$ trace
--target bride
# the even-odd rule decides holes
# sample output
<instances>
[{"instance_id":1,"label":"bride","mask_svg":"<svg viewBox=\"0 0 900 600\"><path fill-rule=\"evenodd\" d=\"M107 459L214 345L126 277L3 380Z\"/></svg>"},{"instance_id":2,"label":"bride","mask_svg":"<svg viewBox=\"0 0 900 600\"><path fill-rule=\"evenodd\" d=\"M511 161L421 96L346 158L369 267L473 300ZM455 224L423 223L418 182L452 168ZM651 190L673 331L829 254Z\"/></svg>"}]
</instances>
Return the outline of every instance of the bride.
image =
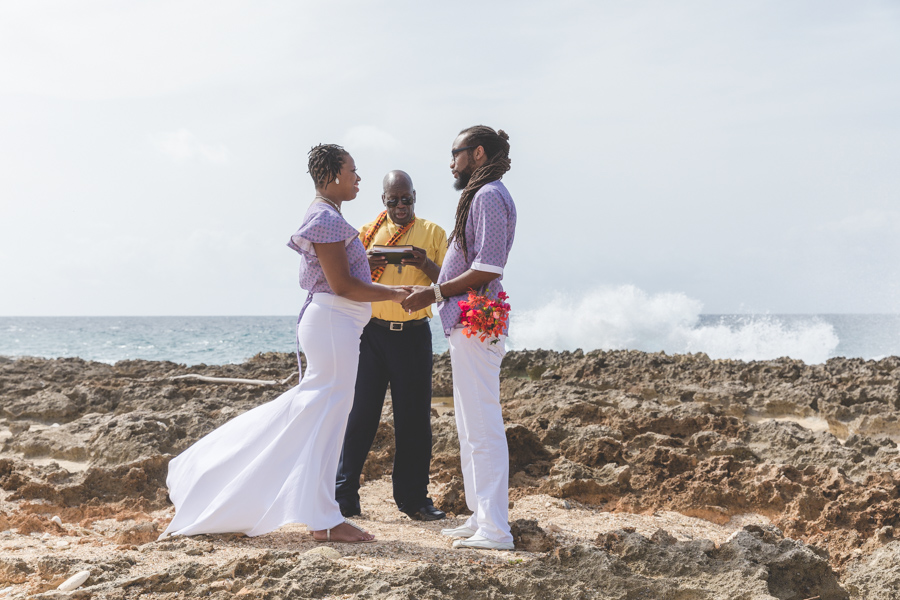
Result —
<instances>
[{"instance_id":1,"label":"bride","mask_svg":"<svg viewBox=\"0 0 900 600\"><path fill-rule=\"evenodd\" d=\"M307 357L307 369L299 384L273 401L246 412L205 436L170 462L166 486L177 513L162 536L238 532L253 536L270 532L287 523L305 523L317 541L372 542L375 537L343 519L335 495L334 480L348 415L353 403L361 331L371 316L370 302L388 300L400 302L409 294L406 287L372 284L369 264L357 231L341 216L341 204L357 197L360 179L353 159L340 145L322 144L309 151L309 172L315 183L316 195L300 227L287 245L301 254L300 286L309 292L298 323L298 339Z\"/></svg>"}]
</instances>

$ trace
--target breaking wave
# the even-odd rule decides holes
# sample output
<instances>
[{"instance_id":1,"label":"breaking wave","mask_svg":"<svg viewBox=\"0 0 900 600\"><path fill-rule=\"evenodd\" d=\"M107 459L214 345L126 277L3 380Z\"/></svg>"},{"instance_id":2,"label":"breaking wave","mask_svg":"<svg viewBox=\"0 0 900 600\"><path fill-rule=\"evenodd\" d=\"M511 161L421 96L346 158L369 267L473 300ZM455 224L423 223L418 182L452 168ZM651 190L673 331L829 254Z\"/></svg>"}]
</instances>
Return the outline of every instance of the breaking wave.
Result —
<instances>
[{"instance_id":1,"label":"breaking wave","mask_svg":"<svg viewBox=\"0 0 900 600\"><path fill-rule=\"evenodd\" d=\"M787 356L809 363L822 363L833 355L839 344L839 339L833 326L817 317L794 318L772 315L741 315L727 316L701 315L702 303L681 293L649 294L630 284L616 287L594 289L580 296L558 295L545 305L537 309L512 312L510 347L517 349L545 348L558 350L633 349L652 352L683 353L705 352L711 358L725 358L745 360L764 360Z\"/></svg>"}]
</instances>

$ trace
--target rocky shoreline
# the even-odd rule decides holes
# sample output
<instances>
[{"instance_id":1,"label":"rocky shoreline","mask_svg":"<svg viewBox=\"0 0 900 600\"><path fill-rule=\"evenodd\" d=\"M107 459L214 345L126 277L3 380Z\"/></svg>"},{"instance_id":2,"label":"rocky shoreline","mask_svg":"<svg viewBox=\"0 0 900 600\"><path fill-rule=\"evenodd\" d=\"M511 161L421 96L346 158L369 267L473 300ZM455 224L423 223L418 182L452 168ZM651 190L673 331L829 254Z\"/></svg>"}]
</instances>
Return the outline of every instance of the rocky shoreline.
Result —
<instances>
[{"instance_id":1,"label":"rocky shoreline","mask_svg":"<svg viewBox=\"0 0 900 600\"><path fill-rule=\"evenodd\" d=\"M164 484L168 460L203 435L236 415L274 398L292 383L279 383L297 369L293 354L261 354L240 365L186 367L169 362L124 361L111 365L74 359L0 359L0 597L177 598L199 595L215 598L435 598L772 599L888 599L900 596L900 359L833 359L816 366L789 359L749 362L632 351L509 352L504 361L501 388L510 452L510 513L517 544L516 553L452 551L435 525L400 519L390 503L389 480L393 452L391 415L387 406L366 470L361 524L377 533L382 542L366 546L316 545L297 525L257 538L214 536L155 541L172 514ZM431 493L437 505L455 516L466 514L453 413L435 413ZM452 395L449 356L435 356L434 396ZM56 590L64 580L87 570L88 580L74 592ZM181 377L187 375L273 381L269 386Z\"/></svg>"}]
</instances>

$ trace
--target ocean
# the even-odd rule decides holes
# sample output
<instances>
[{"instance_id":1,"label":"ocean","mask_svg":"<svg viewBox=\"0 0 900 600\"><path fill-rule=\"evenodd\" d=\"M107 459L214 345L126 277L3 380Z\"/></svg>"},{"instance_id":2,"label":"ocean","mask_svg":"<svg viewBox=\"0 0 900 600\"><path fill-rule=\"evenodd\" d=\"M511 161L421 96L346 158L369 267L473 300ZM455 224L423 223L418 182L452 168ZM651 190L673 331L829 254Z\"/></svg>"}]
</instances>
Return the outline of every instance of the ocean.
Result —
<instances>
[{"instance_id":1,"label":"ocean","mask_svg":"<svg viewBox=\"0 0 900 600\"><path fill-rule=\"evenodd\" d=\"M641 314L623 315L610 310L603 314L566 313L564 322L535 311L513 314L509 349L632 349L673 353L704 352L712 358L763 360L787 356L815 364L836 356L876 359L900 354L900 315L854 315L850 314L778 315ZM75 357L109 363L127 359L166 360L187 365L239 363L260 352L294 352L296 316L202 317L0 317L0 356ZM431 321L434 352L443 353L448 347L436 321Z\"/></svg>"}]
</instances>

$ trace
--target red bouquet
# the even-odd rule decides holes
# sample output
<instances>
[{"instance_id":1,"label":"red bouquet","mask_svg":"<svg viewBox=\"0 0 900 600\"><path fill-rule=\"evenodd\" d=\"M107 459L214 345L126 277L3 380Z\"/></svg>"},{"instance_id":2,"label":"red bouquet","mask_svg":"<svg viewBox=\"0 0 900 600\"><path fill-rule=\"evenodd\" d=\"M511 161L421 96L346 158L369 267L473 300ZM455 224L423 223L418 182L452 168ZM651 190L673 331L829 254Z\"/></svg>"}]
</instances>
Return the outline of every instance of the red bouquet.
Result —
<instances>
[{"instance_id":1,"label":"red bouquet","mask_svg":"<svg viewBox=\"0 0 900 600\"><path fill-rule=\"evenodd\" d=\"M473 290L469 290L468 299L457 302L462 312L460 322L465 326L463 332L469 338L475 335L480 337L480 341L484 341L491 336L495 337L489 343L494 344L499 341L499 336L503 334L508 322L510 306L506 301L509 296L504 292L500 292L496 301L485 296L479 295Z\"/></svg>"}]
</instances>

